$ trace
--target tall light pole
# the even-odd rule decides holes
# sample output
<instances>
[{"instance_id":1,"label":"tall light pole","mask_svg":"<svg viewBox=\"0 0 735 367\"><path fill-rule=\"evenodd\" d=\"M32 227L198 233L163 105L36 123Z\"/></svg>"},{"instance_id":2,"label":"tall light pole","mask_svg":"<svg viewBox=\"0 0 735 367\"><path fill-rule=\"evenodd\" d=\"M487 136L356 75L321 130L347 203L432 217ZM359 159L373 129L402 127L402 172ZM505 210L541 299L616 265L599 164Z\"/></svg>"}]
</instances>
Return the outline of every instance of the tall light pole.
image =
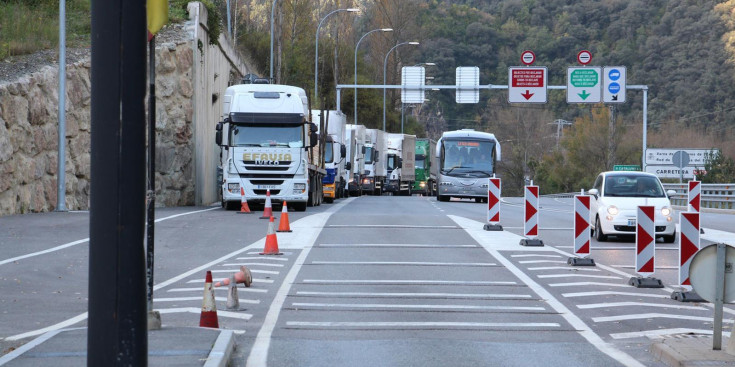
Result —
<instances>
[{"instance_id":1,"label":"tall light pole","mask_svg":"<svg viewBox=\"0 0 735 367\"><path fill-rule=\"evenodd\" d=\"M354 61L354 84L357 85L357 67L358 49L360 44L365 37L370 34L378 31L387 32L391 32L394 30L391 28L381 28L379 29L375 29L368 32L363 35L357 43L355 48ZM354 124L357 125L357 86L354 89Z\"/></svg>"},{"instance_id":2,"label":"tall light pole","mask_svg":"<svg viewBox=\"0 0 735 367\"><path fill-rule=\"evenodd\" d=\"M401 134L405 133L404 132L404 111L405 107L403 101L401 101ZM427 63L423 63L415 64L414 67L419 66L436 66L436 64L432 62L425 62ZM433 79L433 77L425 77L425 79Z\"/></svg>"},{"instance_id":3,"label":"tall light pole","mask_svg":"<svg viewBox=\"0 0 735 367\"><path fill-rule=\"evenodd\" d=\"M386 132L386 87L385 89L386 81L386 67L388 58L391 52L398 47L402 45L419 45L419 42L403 42L397 44L390 49L386 54L384 61L383 74L383 127L383 131Z\"/></svg>"},{"instance_id":4,"label":"tall light pole","mask_svg":"<svg viewBox=\"0 0 735 367\"><path fill-rule=\"evenodd\" d=\"M359 9L355 8L349 8L345 9L337 9L329 13L321 19L319 23L316 31L315 54L315 71L314 94L314 102L318 101L318 55L319 49L318 45L319 39L319 31L324 21L330 16L338 12L359 12Z\"/></svg>"},{"instance_id":5,"label":"tall light pole","mask_svg":"<svg viewBox=\"0 0 735 367\"><path fill-rule=\"evenodd\" d=\"M271 13L270 36L270 57L269 61L270 67L270 82L273 83L273 79L274 47L274 17L275 7L278 0L273 0L272 5Z\"/></svg>"}]
</instances>

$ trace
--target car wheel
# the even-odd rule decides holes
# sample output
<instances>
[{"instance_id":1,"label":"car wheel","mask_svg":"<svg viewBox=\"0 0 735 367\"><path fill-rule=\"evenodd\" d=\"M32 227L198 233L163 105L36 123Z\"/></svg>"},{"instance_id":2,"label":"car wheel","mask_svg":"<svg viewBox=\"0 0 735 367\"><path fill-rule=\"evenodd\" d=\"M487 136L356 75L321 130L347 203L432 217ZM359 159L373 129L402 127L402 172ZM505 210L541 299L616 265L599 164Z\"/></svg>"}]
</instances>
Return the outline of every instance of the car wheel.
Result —
<instances>
[{"instance_id":1,"label":"car wheel","mask_svg":"<svg viewBox=\"0 0 735 367\"><path fill-rule=\"evenodd\" d=\"M674 243L676 239L676 233L675 233L671 235L666 235L662 236L662 239L664 243Z\"/></svg>"},{"instance_id":2,"label":"car wheel","mask_svg":"<svg viewBox=\"0 0 735 367\"><path fill-rule=\"evenodd\" d=\"M595 232L595 239L599 242L603 242L607 241L608 236L603 233L601 227L599 217L596 217L594 234Z\"/></svg>"}]
</instances>

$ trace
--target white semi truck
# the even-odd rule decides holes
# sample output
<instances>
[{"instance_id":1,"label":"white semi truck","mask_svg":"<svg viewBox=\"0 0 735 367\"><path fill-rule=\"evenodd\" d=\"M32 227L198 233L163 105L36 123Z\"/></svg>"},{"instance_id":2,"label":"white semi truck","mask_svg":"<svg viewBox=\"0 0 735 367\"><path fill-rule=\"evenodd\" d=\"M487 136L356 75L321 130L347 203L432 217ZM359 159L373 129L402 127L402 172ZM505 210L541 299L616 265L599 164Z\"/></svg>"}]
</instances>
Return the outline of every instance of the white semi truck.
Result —
<instances>
[{"instance_id":1,"label":"white semi truck","mask_svg":"<svg viewBox=\"0 0 735 367\"><path fill-rule=\"evenodd\" d=\"M346 157L351 164L348 173L348 191L350 196L362 196L362 182L365 175L365 157L364 150L366 130L365 126L361 125L347 124L345 131L345 140L347 152Z\"/></svg>"},{"instance_id":2,"label":"white semi truck","mask_svg":"<svg viewBox=\"0 0 735 367\"><path fill-rule=\"evenodd\" d=\"M322 198L322 179L326 172L320 162L320 148L317 144L316 125L307 121L309 114L308 101L304 89L292 86L267 84L241 84L228 87L224 94L222 120L216 127L216 142L220 147L220 161L222 205L228 209L238 208L241 200L241 187L243 187L248 205L265 203L266 191L270 189L271 199L275 204L285 201L297 211L304 211L307 206L320 205Z\"/></svg>"},{"instance_id":3,"label":"white semi truck","mask_svg":"<svg viewBox=\"0 0 735 367\"><path fill-rule=\"evenodd\" d=\"M387 176L385 183L385 192L390 192L394 194L410 196L415 178L415 149L416 137L413 135L409 135L397 133L390 133L385 135L386 139L386 154Z\"/></svg>"},{"instance_id":4,"label":"white semi truck","mask_svg":"<svg viewBox=\"0 0 735 367\"><path fill-rule=\"evenodd\" d=\"M369 194L378 195L382 195L383 189L383 185L387 172L385 156L386 156L384 131L377 129L367 129L365 139L365 176L363 179L363 190Z\"/></svg>"},{"instance_id":5,"label":"white semi truck","mask_svg":"<svg viewBox=\"0 0 735 367\"><path fill-rule=\"evenodd\" d=\"M337 199L346 197L346 188L348 177L345 140L346 121L346 117L341 111L329 110L331 111L311 110L312 121L319 127L319 134L322 134L322 126L326 126L327 135L323 137L325 142L324 151L324 165L326 172L322 182L323 188L324 201L330 203Z\"/></svg>"}]
</instances>

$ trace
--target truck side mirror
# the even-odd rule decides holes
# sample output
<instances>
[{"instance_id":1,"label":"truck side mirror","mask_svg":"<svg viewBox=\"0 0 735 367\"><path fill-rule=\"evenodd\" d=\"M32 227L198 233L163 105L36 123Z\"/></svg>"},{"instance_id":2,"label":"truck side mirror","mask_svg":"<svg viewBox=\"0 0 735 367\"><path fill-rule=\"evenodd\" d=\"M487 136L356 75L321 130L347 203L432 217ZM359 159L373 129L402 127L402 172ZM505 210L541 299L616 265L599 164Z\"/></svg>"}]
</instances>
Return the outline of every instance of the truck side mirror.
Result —
<instances>
[{"instance_id":1,"label":"truck side mirror","mask_svg":"<svg viewBox=\"0 0 735 367\"><path fill-rule=\"evenodd\" d=\"M366 147L363 145L361 149L361 154L363 154L363 156L366 152Z\"/></svg>"},{"instance_id":2,"label":"truck side mirror","mask_svg":"<svg viewBox=\"0 0 735 367\"><path fill-rule=\"evenodd\" d=\"M379 152L376 150L374 150L373 153L373 160L374 162L378 162L379 160Z\"/></svg>"},{"instance_id":3,"label":"truck side mirror","mask_svg":"<svg viewBox=\"0 0 735 367\"><path fill-rule=\"evenodd\" d=\"M402 168L402 165L403 159L399 157L398 160L397 164L397 168Z\"/></svg>"},{"instance_id":4,"label":"truck side mirror","mask_svg":"<svg viewBox=\"0 0 735 367\"><path fill-rule=\"evenodd\" d=\"M309 147L313 148L314 147L317 145L319 137L318 133L317 133L314 131L313 130L310 134L310 142Z\"/></svg>"},{"instance_id":5,"label":"truck side mirror","mask_svg":"<svg viewBox=\"0 0 735 367\"><path fill-rule=\"evenodd\" d=\"M222 138L223 122L221 121L217 123L216 128L215 141L218 146L221 146L222 144Z\"/></svg>"},{"instance_id":6,"label":"truck side mirror","mask_svg":"<svg viewBox=\"0 0 735 367\"><path fill-rule=\"evenodd\" d=\"M340 148L340 154L341 158L345 158L346 156L346 147L345 145L341 145Z\"/></svg>"},{"instance_id":7,"label":"truck side mirror","mask_svg":"<svg viewBox=\"0 0 735 367\"><path fill-rule=\"evenodd\" d=\"M351 162L346 162L345 165L345 169L349 171L350 169L351 171L352 167Z\"/></svg>"}]
</instances>

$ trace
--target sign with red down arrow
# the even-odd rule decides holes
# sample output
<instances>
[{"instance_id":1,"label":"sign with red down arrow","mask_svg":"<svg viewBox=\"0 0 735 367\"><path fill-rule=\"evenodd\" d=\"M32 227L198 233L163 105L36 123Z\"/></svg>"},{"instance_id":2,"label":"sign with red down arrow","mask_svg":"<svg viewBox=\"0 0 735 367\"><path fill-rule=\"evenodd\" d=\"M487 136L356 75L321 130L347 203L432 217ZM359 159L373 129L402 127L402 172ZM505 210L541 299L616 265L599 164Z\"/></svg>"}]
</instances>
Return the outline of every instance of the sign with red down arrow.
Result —
<instances>
[{"instance_id":1,"label":"sign with red down arrow","mask_svg":"<svg viewBox=\"0 0 735 367\"><path fill-rule=\"evenodd\" d=\"M508 103L547 103L547 67L509 67Z\"/></svg>"}]
</instances>

